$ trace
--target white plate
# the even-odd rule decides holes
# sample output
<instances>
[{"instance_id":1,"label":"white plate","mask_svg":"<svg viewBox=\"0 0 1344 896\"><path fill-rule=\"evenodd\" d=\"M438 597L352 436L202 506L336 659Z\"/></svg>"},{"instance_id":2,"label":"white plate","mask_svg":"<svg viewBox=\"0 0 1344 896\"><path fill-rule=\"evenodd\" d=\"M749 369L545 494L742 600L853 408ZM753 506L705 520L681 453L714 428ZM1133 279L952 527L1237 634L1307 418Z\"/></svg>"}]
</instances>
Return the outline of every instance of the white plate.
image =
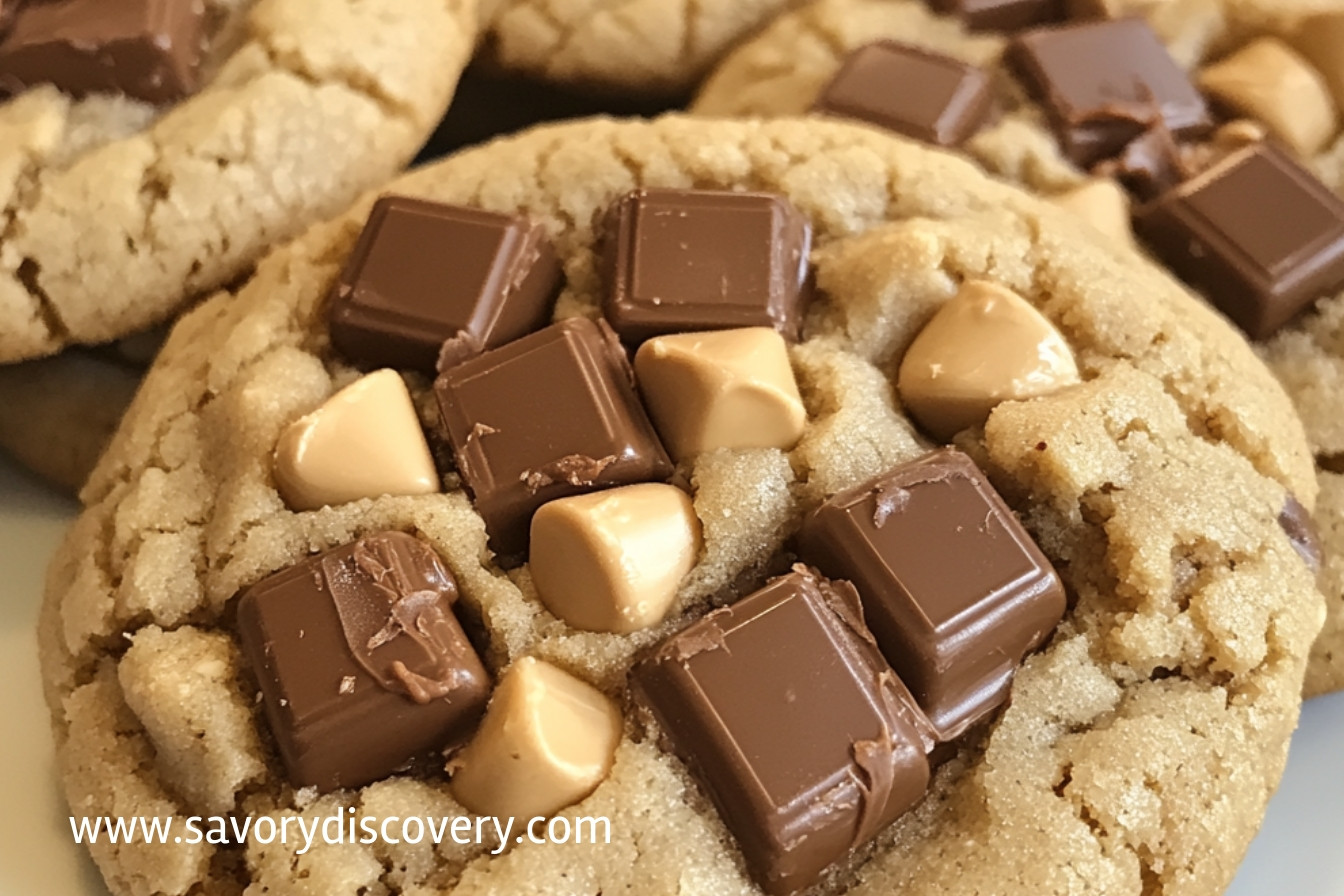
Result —
<instances>
[{"instance_id":1,"label":"white plate","mask_svg":"<svg viewBox=\"0 0 1344 896\"><path fill-rule=\"evenodd\" d=\"M66 810L55 781L47 713L41 696L37 666L34 627L45 564L76 507L28 478L0 457L0 628L0 716L10 734L0 753L0 790L9 802L0 816L0 894L67 894L71 896L106 896L99 877L82 850L73 844ZM1311 701L1304 710L1282 786L1228 896L1261 896L1282 893L1298 896L1344 896L1344 738L1344 693Z\"/></svg>"}]
</instances>

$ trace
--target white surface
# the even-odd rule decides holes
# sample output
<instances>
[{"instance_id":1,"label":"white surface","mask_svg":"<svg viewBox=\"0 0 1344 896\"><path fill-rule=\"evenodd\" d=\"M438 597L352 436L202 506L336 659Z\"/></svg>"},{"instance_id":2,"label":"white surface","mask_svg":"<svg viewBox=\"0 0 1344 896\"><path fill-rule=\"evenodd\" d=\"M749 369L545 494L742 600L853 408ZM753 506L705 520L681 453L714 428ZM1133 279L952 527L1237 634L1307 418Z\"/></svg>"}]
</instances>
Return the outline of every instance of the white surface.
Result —
<instances>
[{"instance_id":1,"label":"white surface","mask_svg":"<svg viewBox=\"0 0 1344 896\"><path fill-rule=\"evenodd\" d=\"M0 648L0 715L9 736L0 752L0 791L8 801L0 817L0 894L18 896L41 893L56 896L100 896L105 892L91 863L71 839L65 807L55 781L47 713L40 693L34 629L45 566L76 506L19 472L0 456ZM1344 896L1344 693L1309 702L1293 745L1287 775L1229 896L1261 896L1281 893L1296 896Z\"/></svg>"}]
</instances>

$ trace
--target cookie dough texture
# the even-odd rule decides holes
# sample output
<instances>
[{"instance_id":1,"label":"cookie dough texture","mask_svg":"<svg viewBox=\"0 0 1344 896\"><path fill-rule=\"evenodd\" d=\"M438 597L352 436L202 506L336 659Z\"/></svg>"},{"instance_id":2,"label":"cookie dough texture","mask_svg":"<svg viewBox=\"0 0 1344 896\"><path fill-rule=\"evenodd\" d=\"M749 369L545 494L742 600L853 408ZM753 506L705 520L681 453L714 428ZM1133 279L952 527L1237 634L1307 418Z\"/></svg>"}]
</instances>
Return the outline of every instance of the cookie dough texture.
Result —
<instances>
[{"instance_id":1,"label":"cookie dough texture","mask_svg":"<svg viewBox=\"0 0 1344 896\"><path fill-rule=\"evenodd\" d=\"M988 170L1046 195L1059 196L1087 183L1087 175L1063 158L1041 110L999 62L1007 40L999 34L967 34L955 20L930 12L922 0L820 0L774 22L758 36L735 49L705 83L692 109L707 116L771 116L804 113L850 51L883 37L909 41L990 69L1003 117L964 144L963 150ZM1288 390L1305 422L1326 488L1344 467L1344 420L1339 399L1344 386L1344 294L1326 298L1309 314L1257 348ZM1132 4L1146 15L1180 61L1191 68L1223 56L1259 36L1270 34L1291 40L1305 15L1344 9L1342 0L1168 0L1157 5ZM1330 620L1313 654L1306 693L1312 695L1344 688L1344 558L1339 533L1326 548L1328 559L1322 584L1330 606ZM1344 196L1344 136L1306 162L1325 183ZM1316 518L1324 532L1344 531L1339 505L1326 502Z\"/></svg>"},{"instance_id":2,"label":"cookie dough texture","mask_svg":"<svg viewBox=\"0 0 1344 896\"><path fill-rule=\"evenodd\" d=\"M483 50L495 65L548 80L610 93L675 96L689 91L719 57L736 42L802 0L482 0L483 20L489 23Z\"/></svg>"},{"instance_id":3,"label":"cookie dough texture","mask_svg":"<svg viewBox=\"0 0 1344 896\"><path fill-rule=\"evenodd\" d=\"M446 107L476 35L475 0L209 0L210 14L222 24L203 89L161 115L144 104L106 95L75 102L50 86L34 88L0 105L0 199L5 215L0 237L0 363L47 356L67 345L105 342L164 320L193 296L216 289L243 274L264 251L313 220L336 213L364 190L387 179L413 156Z\"/></svg>"},{"instance_id":4,"label":"cookie dough texture","mask_svg":"<svg viewBox=\"0 0 1344 896\"><path fill-rule=\"evenodd\" d=\"M706 541L665 622L628 636L576 631L544 610L525 567L507 574L494 567L481 520L450 472L442 495L382 498L307 513L290 512L270 477L270 454L282 429L356 375L331 352L324 322L326 299L374 197L263 260L236 295L218 295L180 321L84 494L87 507L54 561L39 635L63 781L74 813L200 815L225 805L254 815L326 817L349 806L356 816L460 814L443 777L397 778L317 798L284 783L227 621L231 598L308 554L387 527L419 533L444 556L461 585L464 616L487 633L484 656L494 676L522 656L535 656L587 680L626 706L625 728L612 773L590 797L561 814L609 817L611 842L597 845L513 845L497 858L484 845L100 845L91 848L114 893L752 893L734 844L680 762L643 731L627 710L623 678L634 653L684 625L714 601L759 585L803 513L825 497L929 448L893 398L894 365L919 328L966 278L991 278L1022 294L1066 336L1075 351L1083 382L1033 402L1006 402L963 440L1053 560L1077 602L1045 649L1028 660L1013 689L1012 707L938 774L929 797L825 883L822 892L1221 893L1257 828L1297 719L1305 658L1324 613L1311 576L1275 520L1289 492L1315 505L1316 475L1303 433L1279 385L1230 328L1154 268L1080 233L1065 214L980 174L969 163L850 124L708 122L676 117L632 124L597 120L525 133L432 165L391 184L395 191L537 218L549 230L567 274L557 314L595 313L601 289L594 228L613 199L636 186L745 188L784 192L814 222L819 298L791 355L810 421L800 443L787 453L773 449L715 450L686 469ZM423 379L410 383L430 426L432 405ZM183 691L165 707L165 680Z\"/></svg>"}]
</instances>

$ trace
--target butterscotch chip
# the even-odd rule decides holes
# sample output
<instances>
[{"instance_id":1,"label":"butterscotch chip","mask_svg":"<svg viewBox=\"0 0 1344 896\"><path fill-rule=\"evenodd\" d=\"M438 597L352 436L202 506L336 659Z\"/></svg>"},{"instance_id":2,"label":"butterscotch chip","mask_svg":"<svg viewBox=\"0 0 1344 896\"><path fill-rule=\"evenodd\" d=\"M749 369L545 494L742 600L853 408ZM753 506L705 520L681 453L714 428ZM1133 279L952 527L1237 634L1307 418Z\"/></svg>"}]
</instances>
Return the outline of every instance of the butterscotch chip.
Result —
<instances>
[{"instance_id":1,"label":"butterscotch chip","mask_svg":"<svg viewBox=\"0 0 1344 896\"><path fill-rule=\"evenodd\" d=\"M701 528L690 498L678 487L657 483L645 483L559 499L541 506L531 522L531 569L537 593L550 611L572 626L585 630L628 633L660 622L671 605L681 583L696 561L701 546Z\"/></svg>"},{"instance_id":2,"label":"butterscotch chip","mask_svg":"<svg viewBox=\"0 0 1344 896\"><path fill-rule=\"evenodd\" d=\"M912 343L899 368L898 387L903 403L925 429L940 439L949 439L963 429L983 423L1000 402L1043 396L1080 381L1072 350L1055 327L1019 295L990 281L971 280L937 312Z\"/></svg>"},{"instance_id":3,"label":"butterscotch chip","mask_svg":"<svg viewBox=\"0 0 1344 896\"><path fill-rule=\"evenodd\" d=\"M1133 245L1134 241L1130 220L1130 203L1125 191L1112 180L1093 180L1065 192L1050 197L1051 202L1081 217L1102 234L1126 245Z\"/></svg>"},{"instance_id":4,"label":"butterscotch chip","mask_svg":"<svg viewBox=\"0 0 1344 896\"><path fill-rule=\"evenodd\" d=\"M622 717L616 705L596 688L546 662L527 656L516 661L498 685L475 737L451 762L451 789L456 799L477 814L524 819L550 815L586 797L609 775L621 731Z\"/></svg>"},{"instance_id":5,"label":"butterscotch chip","mask_svg":"<svg viewBox=\"0 0 1344 896\"><path fill-rule=\"evenodd\" d=\"M770 328L756 327L713 332L676 334L651 339L642 345L635 357L635 372L651 415L667 449L677 461L717 448L791 448L801 436L807 419L782 336Z\"/></svg>"},{"instance_id":6,"label":"butterscotch chip","mask_svg":"<svg viewBox=\"0 0 1344 896\"><path fill-rule=\"evenodd\" d=\"M1199 77L1200 86L1209 94L1240 113L1264 122L1270 131L1303 156L1312 155L1321 149L1338 130L1338 113L1324 79L1303 57L1277 38L1262 37L1222 61L1203 70Z\"/></svg>"},{"instance_id":7,"label":"butterscotch chip","mask_svg":"<svg viewBox=\"0 0 1344 896\"><path fill-rule=\"evenodd\" d=\"M381 370L367 375L334 395L318 409L294 422L281 434L275 450L273 468L277 487L287 504L296 511L311 510L380 495L432 494L440 488L437 473L411 398L402 378L394 370Z\"/></svg>"},{"instance_id":8,"label":"butterscotch chip","mask_svg":"<svg viewBox=\"0 0 1344 896\"><path fill-rule=\"evenodd\" d=\"M1306 17L1299 24L1292 42L1296 49L1315 66L1333 95L1337 108L1344 109L1344 11L1336 10Z\"/></svg>"}]
</instances>

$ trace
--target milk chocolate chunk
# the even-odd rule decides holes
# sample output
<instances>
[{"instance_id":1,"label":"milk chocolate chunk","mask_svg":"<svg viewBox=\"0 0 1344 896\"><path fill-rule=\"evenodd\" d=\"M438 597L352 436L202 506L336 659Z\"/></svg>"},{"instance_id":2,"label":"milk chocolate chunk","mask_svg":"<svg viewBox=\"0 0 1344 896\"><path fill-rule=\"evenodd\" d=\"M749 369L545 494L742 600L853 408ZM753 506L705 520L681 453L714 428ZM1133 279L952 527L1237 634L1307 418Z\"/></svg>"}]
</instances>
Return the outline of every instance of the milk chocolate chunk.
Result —
<instances>
[{"instance_id":1,"label":"milk chocolate chunk","mask_svg":"<svg viewBox=\"0 0 1344 896\"><path fill-rule=\"evenodd\" d=\"M546 326L551 317L553 301L561 283L560 265L541 226L524 218L392 195L378 200L333 293L329 327L334 346L352 360L369 365L434 371L438 363L447 366Z\"/></svg>"},{"instance_id":2,"label":"milk chocolate chunk","mask_svg":"<svg viewBox=\"0 0 1344 896\"><path fill-rule=\"evenodd\" d=\"M1118 152L1130 141L1158 122L1177 137L1194 136L1210 128L1211 120L1203 98L1148 24L1135 17L1111 21L1094 21L1036 29L1017 36L1008 56L1030 89L1043 104L1066 155L1084 168Z\"/></svg>"},{"instance_id":3,"label":"milk chocolate chunk","mask_svg":"<svg viewBox=\"0 0 1344 896\"><path fill-rule=\"evenodd\" d=\"M1015 669L1028 651L1042 643L1061 618L1066 606L1065 589L1050 564L972 460L955 449L941 449L831 498L804 521L799 542L800 557L830 577L851 580L863 601L864 615L885 657L913 693L943 742L951 739L985 717L1006 698Z\"/></svg>"},{"instance_id":4,"label":"milk chocolate chunk","mask_svg":"<svg viewBox=\"0 0 1344 896\"><path fill-rule=\"evenodd\" d=\"M1344 203L1308 171L1273 143L1265 142L1236 151L1198 175L1136 210L1135 231L1177 275L1198 289L1254 339L1268 337L1315 300L1344 286Z\"/></svg>"},{"instance_id":5,"label":"milk chocolate chunk","mask_svg":"<svg viewBox=\"0 0 1344 896\"><path fill-rule=\"evenodd\" d=\"M1309 512L1294 496L1289 495L1278 518L1279 524L1302 559L1314 573L1320 573L1323 561L1323 547L1318 530Z\"/></svg>"},{"instance_id":6,"label":"milk chocolate chunk","mask_svg":"<svg viewBox=\"0 0 1344 896\"><path fill-rule=\"evenodd\" d=\"M480 514L484 517L491 545L506 563L526 553L529 524L536 509L550 500L619 485L668 479L673 468L634 390L632 370L623 350L605 323L570 318L444 371L435 386L444 427L460 472Z\"/></svg>"},{"instance_id":7,"label":"milk chocolate chunk","mask_svg":"<svg viewBox=\"0 0 1344 896\"><path fill-rule=\"evenodd\" d=\"M99 92L119 93L152 103L171 103L196 90L204 39L204 5L202 0L57 0L26 3L15 12L11 29L0 45L0 92L12 92L47 82L76 97Z\"/></svg>"},{"instance_id":8,"label":"milk chocolate chunk","mask_svg":"<svg viewBox=\"0 0 1344 896\"><path fill-rule=\"evenodd\" d=\"M880 41L860 48L850 55L832 81L826 86L813 107L818 112L864 121L909 137L941 146L958 146L982 127L993 108L989 76L981 69L951 57L893 41Z\"/></svg>"},{"instance_id":9,"label":"milk chocolate chunk","mask_svg":"<svg viewBox=\"0 0 1344 896\"><path fill-rule=\"evenodd\" d=\"M930 777L926 754L932 746L928 726L906 690L875 648L852 588L845 582L828 583L800 567L733 605L712 612L666 641L632 670L634 698L652 714L670 745L703 785L738 842L751 873L766 893L787 894L809 885L828 866L868 840L920 798Z\"/></svg>"},{"instance_id":10,"label":"milk chocolate chunk","mask_svg":"<svg viewBox=\"0 0 1344 896\"><path fill-rule=\"evenodd\" d=\"M935 0L932 4L936 10L958 16L972 30L1012 31L1057 21L1065 16L1065 0Z\"/></svg>"},{"instance_id":11,"label":"milk chocolate chunk","mask_svg":"<svg viewBox=\"0 0 1344 896\"><path fill-rule=\"evenodd\" d=\"M603 313L619 335L632 344L659 334L757 326L772 326L788 339L797 339L808 292L807 275L811 236L809 223L786 198L774 194L652 189L632 191L613 205L607 216L603 251L608 287Z\"/></svg>"},{"instance_id":12,"label":"milk chocolate chunk","mask_svg":"<svg viewBox=\"0 0 1344 896\"><path fill-rule=\"evenodd\" d=\"M386 776L420 755L463 744L469 737L489 698L490 680L451 609L458 595L455 581L434 550L408 534L389 532L365 537L306 560L249 588L239 601L237 623L242 648L258 680L269 725L293 786L313 786L322 791L357 787Z\"/></svg>"}]
</instances>

